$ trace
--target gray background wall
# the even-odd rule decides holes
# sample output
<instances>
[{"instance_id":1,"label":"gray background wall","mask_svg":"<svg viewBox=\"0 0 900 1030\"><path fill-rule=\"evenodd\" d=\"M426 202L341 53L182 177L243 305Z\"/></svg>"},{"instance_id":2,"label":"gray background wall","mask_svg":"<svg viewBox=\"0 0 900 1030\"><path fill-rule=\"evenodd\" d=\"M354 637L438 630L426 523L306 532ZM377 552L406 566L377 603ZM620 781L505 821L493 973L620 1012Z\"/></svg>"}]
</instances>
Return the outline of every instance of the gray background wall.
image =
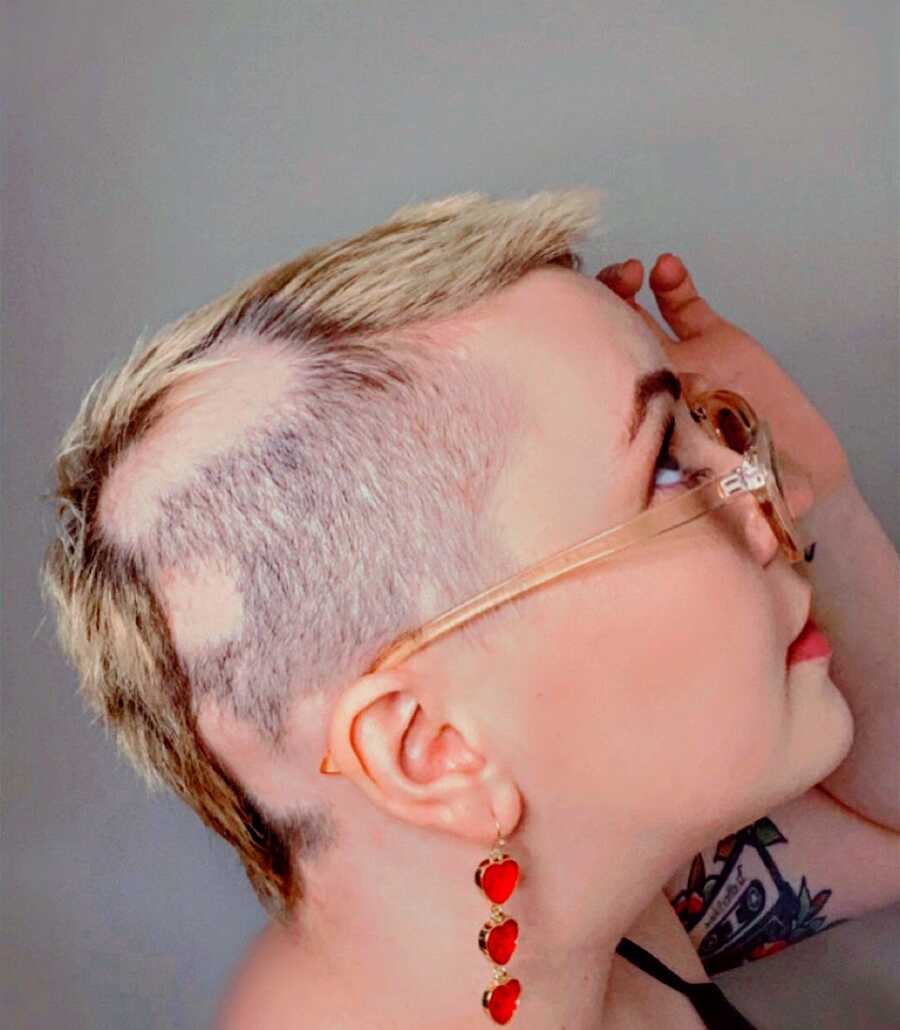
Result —
<instances>
[{"instance_id":1,"label":"gray background wall","mask_svg":"<svg viewBox=\"0 0 900 1030\"><path fill-rule=\"evenodd\" d=\"M686 255L701 288L727 315L766 343L836 428L865 497L897 541L898 26L891 0L667 0L436 3L239 0L20 0L6 4L4 23L5 184L3 194L3 730L2 927L3 1026L35 1028L184 1028L206 1026L227 973L264 918L228 849L173 799L148 796L83 710L40 605L35 575L52 520L38 496L48 488L52 450L91 381L146 332L256 271L318 242L357 231L409 201L470 189L515 196L545 186L590 183L609 191L608 231L593 262L639 256L649 265L665 249ZM762 1028L875 1028L899 1025L897 905L721 978L725 990Z\"/></svg>"}]
</instances>

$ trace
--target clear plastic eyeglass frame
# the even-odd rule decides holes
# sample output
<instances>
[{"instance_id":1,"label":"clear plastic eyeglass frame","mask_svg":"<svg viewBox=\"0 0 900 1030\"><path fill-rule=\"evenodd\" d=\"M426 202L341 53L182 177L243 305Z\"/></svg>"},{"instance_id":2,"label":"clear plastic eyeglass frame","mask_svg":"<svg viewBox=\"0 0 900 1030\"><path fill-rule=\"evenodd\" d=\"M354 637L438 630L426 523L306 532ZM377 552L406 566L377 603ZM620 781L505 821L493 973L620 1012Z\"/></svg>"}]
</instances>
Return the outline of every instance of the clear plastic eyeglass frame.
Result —
<instances>
[{"instance_id":1,"label":"clear plastic eyeglass frame","mask_svg":"<svg viewBox=\"0 0 900 1030\"><path fill-rule=\"evenodd\" d=\"M548 582L590 564L597 563L629 547L686 524L748 493L753 495L790 563L801 561L805 546L784 496L781 477L768 423L758 418L747 400L733 391L718 389L701 393L692 399L685 398L692 417L711 437L743 456L740 464L731 471L718 477L708 470L699 474L705 481L673 499L642 512L634 518L592 536L553 555L439 615L416 630L402 635L381 651L367 672L394 668L413 653L474 618ZM339 774L326 753L319 768L323 774Z\"/></svg>"}]
</instances>

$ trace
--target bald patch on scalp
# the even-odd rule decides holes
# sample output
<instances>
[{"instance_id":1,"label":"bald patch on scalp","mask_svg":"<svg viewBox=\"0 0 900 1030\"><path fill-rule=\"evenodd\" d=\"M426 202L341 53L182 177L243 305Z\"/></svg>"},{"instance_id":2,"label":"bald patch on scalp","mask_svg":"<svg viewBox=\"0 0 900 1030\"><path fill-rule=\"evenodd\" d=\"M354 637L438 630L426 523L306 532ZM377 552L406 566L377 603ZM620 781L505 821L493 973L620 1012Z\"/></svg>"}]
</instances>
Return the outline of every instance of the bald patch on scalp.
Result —
<instances>
[{"instance_id":1,"label":"bald patch on scalp","mask_svg":"<svg viewBox=\"0 0 900 1030\"><path fill-rule=\"evenodd\" d=\"M180 567L167 567L158 576L157 590L161 603L165 610L174 645L181 656L189 656L239 636L242 628L244 615L243 599L234 575L220 567L208 566L199 570L190 571Z\"/></svg>"},{"instance_id":2,"label":"bald patch on scalp","mask_svg":"<svg viewBox=\"0 0 900 1030\"><path fill-rule=\"evenodd\" d=\"M160 502L166 495L187 484L195 472L214 457L241 442L251 429L261 424L280 407L296 375L297 355L286 342L275 344L244 336L237 338L220 352L231 359L227 364L202 371L176 384L161 400L161 419L124 453L106 481L99 500L100 523L120 544L135 544L153 526L160 513Z\"/></svg>"}]
</instances>

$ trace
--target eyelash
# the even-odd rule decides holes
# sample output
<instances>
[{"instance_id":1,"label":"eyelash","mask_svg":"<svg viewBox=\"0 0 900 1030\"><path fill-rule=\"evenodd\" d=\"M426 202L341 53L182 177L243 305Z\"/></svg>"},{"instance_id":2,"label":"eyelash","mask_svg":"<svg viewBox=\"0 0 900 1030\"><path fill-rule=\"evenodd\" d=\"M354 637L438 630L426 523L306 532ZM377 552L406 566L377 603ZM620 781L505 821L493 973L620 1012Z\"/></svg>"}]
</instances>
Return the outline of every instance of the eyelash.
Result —
<instances>
[{"instance_id":1,"label":"eyelash","mask_svg":"<svg viewBox=\"0 0 900 1030\"><path fill-rule=\"evenodd\" d=\"M671 414L665 424L662 444L654 465L651 486L651 498L659 491L673 488L690 487L697 485L703 477L709 475L711 470L707 468L701 469L693 469L682 465L675 455L671 451L671 445L676 423L675 415ZM682 477L680 482L657 485L656 480L657 475L663 471L681 471ZM678 466L678 469L664 469L660 467L669 460L673 460Z\"/></svg>"}]
</instances>

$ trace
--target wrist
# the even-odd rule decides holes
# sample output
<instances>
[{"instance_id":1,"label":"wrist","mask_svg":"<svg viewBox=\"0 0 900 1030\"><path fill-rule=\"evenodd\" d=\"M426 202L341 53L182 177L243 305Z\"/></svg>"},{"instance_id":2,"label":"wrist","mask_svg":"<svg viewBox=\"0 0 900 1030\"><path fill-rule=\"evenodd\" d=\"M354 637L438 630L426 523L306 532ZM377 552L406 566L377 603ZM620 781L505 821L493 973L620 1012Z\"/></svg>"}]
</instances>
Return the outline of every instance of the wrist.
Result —
<instances>
[{"instance_id":1,"label":"wrist","mask_svg":"<svg viewBox=\"0 0 900 1030\"><path fill-rule=\"evenodd\" d=\"M852 479L848 479L825 497L818 497L799 525L809 544L816 543L814 561L795 566L811 583L814 589L815 616L823 630L835 632L845 629L854 606L859 607L870 594L870 589L884 578L886 560L895 553L876 518Z\"/></svg>"},{"instance_id":2,"label":"wrist","mask_svg":"<svg viewBox=\"0 0 900 1030\"><path fill-rule=\"evenodd\" d=\"M851 476L841 480L839 484L824 495L817 493L809 510L799 523L806 533L810 542L815 541L821 543L823 548L835 540L843 539L846 543L846 533L850 525L858 518L867 516L875 518Z\"/></svg>"}]
</instances>

